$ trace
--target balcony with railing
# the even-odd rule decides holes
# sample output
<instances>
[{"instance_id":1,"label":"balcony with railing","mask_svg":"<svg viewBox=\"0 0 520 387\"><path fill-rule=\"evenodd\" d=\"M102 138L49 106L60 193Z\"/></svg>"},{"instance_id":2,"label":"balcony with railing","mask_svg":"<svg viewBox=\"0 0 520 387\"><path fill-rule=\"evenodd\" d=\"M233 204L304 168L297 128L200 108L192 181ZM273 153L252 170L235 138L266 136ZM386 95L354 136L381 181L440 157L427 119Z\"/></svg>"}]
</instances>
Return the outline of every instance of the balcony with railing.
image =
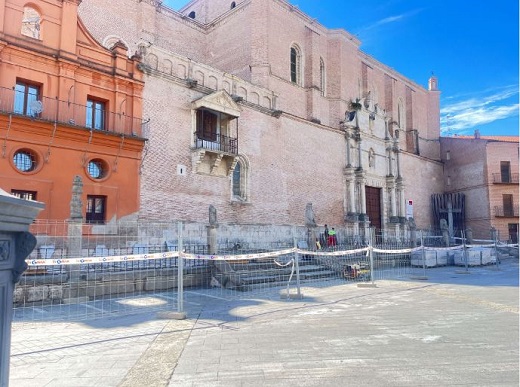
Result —
<instances>
[{"instance_id":1,"label":"balcony with railing","mask_svg":"<svg viewBox=\"0 0 520 387\"><path fill-rule=\"evenodd\" d=\"M54 122L74 127L90 129L128 136L142 137L142 133L146 131L149 122L141 118L128 116L124 112L118 113L106 111L101 104L94 105L90 104L86 105L81 105L73 103L69 101L61 101L56 98L42 97L26 92L24 93L14 89L4 88L0 87L0 114L11 114L19 116L24 116L34 120L39 120L47 122Z\"/></svg>"},{"instance_id":2,"label":"balcony with railing","mask_svg":"<svg viewBox=\"0 0 520 387\"><path fill-rule=\"evenodd\" d=\"M518 218L519 214L519 207L518 205L516 206L511 206L513 207L507 206L495 206L494 208L495 216L497 217L514 218Z\"/></svg>"},{"instance_id":3,"label":"balcony with railing","mask_svg":"<svg viewBox=\"0 0 520 387\"><path fill-rule=\"evenodd\" d=\"M199 133L195 132L194 135L195 142L194 147L196 149L201 149L209 151L226 153L235 155L238 154L238 140L239 139L219 134L215 134L211 136L204 136Z\"/></svg>"},{"instance_id":4,"label":"balcony with railing","mask_svg":"<svg viewBox=\"0 0 520 387\"><path fill-rule=\"evenodd\" d=\"M519 173L512 173L508 174L498 173L493 173L492 175L494 184L519 184Z\"/></svg>"},{"instance_id":5,"label":"balcony with railing","mask_svg":"<svg viewBox=\"0 0 520 387\"><path fill-rule=\"evenodd\" d=\"M194 135L194 144L192 150L192 160L196 173L218 176L229 176L233 171L237 162L238 154L238 138L217 134L208 135L197 132Z\"/></svg>"}]
</instances>

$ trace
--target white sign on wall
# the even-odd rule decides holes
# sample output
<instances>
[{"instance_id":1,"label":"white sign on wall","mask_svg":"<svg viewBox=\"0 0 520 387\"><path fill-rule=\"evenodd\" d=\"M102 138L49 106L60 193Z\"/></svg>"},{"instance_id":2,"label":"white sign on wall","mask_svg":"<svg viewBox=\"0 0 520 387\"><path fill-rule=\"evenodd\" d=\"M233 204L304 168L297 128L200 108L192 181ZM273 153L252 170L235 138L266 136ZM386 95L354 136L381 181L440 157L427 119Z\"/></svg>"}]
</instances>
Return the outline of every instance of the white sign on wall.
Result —
<instances>
[{"instance_id":1,"label":"white sign on wall","mask_svg":"<svg viewBox=\"0 0 520 387\"><path fill-rule=\"evenodd\" d=\"M407 200L406 201L406 219L413 218L413 200L409 199Z\"/></svg>"}]
</instances>

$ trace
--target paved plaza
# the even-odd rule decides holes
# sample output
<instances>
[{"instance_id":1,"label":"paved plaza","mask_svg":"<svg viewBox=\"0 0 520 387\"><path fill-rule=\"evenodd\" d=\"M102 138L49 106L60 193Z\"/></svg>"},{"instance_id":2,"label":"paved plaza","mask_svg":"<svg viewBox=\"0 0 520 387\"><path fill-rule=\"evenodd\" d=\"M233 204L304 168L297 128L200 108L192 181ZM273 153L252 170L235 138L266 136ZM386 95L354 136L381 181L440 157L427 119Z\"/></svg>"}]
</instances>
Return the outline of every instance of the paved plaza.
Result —
<instances>
[{"instance_id":1,"label":"paved plaza","mask_svg":"<svg viewBox=\"0 0 520 387\"><path fill-rule=\"evenodd\" d=\"M359 287L353 283L316 287L303 287L303 299L255 298L232 301L191 292L186 293L185 308L189 317L185 320L160 319L154 314L76 322L14 322L11 353L10 387L68 386L328 386L519 386L519 318L518 259L508 258L498 266L470 268L468 275L463 268L448 267L427 269L427 280L408 277L393 281L376 281L377 288Z\"/></svg>"}]
</instances>

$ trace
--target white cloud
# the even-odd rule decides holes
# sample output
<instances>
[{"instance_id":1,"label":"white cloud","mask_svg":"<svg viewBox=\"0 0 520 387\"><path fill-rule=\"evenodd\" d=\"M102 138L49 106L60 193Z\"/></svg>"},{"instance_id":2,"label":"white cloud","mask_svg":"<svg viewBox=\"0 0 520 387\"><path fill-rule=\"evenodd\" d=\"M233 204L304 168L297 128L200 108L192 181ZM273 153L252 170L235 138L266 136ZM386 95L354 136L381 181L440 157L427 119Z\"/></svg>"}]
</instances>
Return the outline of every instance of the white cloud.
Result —
<instances>
[{"instance_id":1,"label":"white cloud","mask_svg":"<svg viewBox=\"0 0 520 387\"><path fill-rule=\"evenodd\" d=\"M449 104L441 109L441 132L461 132L486 124L499 120L515 116L519 114L518 93L518 88L516 84L498 89L493 90L493 94L489 94L490 90L475 93L470 98ZM456 97L448 98L448 101Z\"/></svg>"},{"instance_id":2,"label":"white cloud","mask_svg":"<svg viewBox=\"0 0 520 387\"><path fill-rule=\"evenodd\" d=\"M403 20L420 12L423 9L416 9L405 13L393 16L390 16L379 20L363 28L359 31L359 35L367 31L381 26L387 24L398 22Z\"/></svg>"}]
</instances>

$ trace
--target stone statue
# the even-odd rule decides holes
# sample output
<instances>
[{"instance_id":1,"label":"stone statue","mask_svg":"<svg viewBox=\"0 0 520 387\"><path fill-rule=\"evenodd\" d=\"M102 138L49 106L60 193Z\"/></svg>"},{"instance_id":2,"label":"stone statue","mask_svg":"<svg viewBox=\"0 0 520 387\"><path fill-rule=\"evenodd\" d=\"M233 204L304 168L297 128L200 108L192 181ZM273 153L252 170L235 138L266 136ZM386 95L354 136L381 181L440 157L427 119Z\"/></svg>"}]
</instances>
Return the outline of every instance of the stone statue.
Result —
<instances>
[{"instance_id":1,"label":"stone statue","mask_svg":"<svg viewBox=\"0 0 520 387\"><path fill-rule=\"evenodd\" d=\"M408 218L408 222L410 233L410 239L412 243L412 247L416 247L417 245L417 227L415 221L413 217L409 217L411 218Z\"/></svg>"},{"instance_id":2,"label":"stone statue","mask_svg":"<svg viewBox=\"0 0 520 387\"><path fill-rule=\"evenodd\" d=\"M473 244L474 240L473 239L473 232L471 228L467 228L465 231L466 241L468 244Z\"/></svg>"},{"instance_id":3,"label":"stone statue","mask_svg":"<svg viewBox=\"0 0 520 387\"><path fill-rule=\"evenodd\" d=\"M308 203L306 206L305 215L305 223L307 227L316 227L317 225L315 219L313 210L312 205L312 203Z\"/></svg>"},{"instance_id":4,"label":"stone statue","mask_svg":"<svg viewBox=\"0 0 520 387\"><path fill-rule=\"evenodd\" d=\"M450 235L449 230L448 223L445 219L441 219L440 221L440 225L442 236L442 238L446 247L449 247L450 245Z\"/></svg>"},{"instance_id":5,"label":"stone statue","mask_svg":"<svg viewBox=\"0 0 520 387\"><path fill-rule=\"evenodd\" d=\"M209 208L209 222L210 226L216 226L217 224L217 212L216 208L212 205L210 205Z\"/></svg>"}]
</instances>

